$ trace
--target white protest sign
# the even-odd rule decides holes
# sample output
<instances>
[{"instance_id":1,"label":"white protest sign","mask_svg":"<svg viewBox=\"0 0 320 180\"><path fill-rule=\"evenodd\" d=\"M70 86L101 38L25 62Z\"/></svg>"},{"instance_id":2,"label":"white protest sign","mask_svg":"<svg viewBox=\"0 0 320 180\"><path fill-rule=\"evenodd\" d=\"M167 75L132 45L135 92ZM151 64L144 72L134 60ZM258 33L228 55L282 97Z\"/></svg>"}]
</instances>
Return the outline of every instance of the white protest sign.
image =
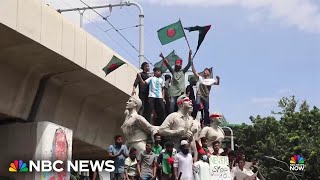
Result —
<instances>
[{"instance_id":1,"label":"white protest sign","mask_svg":"<svg viewBox=\"0 0 320 180\"><path fill-rule=\"evenodd\" d=\"M231 176L229 166L229 160L227 156L210 156L209 161L210 166L211 180L231 180Z\"/></svg>"}]
</instances>

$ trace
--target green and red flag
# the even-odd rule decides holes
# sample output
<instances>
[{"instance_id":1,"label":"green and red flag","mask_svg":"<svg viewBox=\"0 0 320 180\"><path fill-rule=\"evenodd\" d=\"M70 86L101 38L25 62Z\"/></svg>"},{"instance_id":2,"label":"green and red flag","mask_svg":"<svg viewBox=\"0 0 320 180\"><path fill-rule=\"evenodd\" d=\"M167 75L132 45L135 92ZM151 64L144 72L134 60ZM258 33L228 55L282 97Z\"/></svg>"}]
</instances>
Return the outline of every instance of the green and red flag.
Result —
<instances>
[{"instance_id":1,"label":"green and red flag","mask_svg":"<svg viewBox=\"0 0 320 180\"><path fill-rule=\"evenodd\" d=\"M158 33L158 37L162 45L164 45L172 42L183 37L185 37L185 35L180 19L178 22L174 23L162 28L157 31Z\"/></svg>"},{"instance_id":2,"label":"green and red flag","mask_svg":"<svg viewBox=\"0 0 320 180\"><path fill-rule=\"evenodd\" d=\"M206 26L199 26L189 27L183 28L189 31L190 32L195 31L199 31L199 35L197 48L196 50L197 52L206 35L209 30L210 30L211 26L212 25L208 25Z\"/></svg>"},{"instance_id":3,"label":"green and red flag","mask_svg":"<svg viewBox=\"0 0 320 180\"><path fill-rule=\"evenodd\" d=\"M164 58L168 59L168 62L170 66L171 66L175 65L175 61L177 60L181 60L181 58L177 55L175 51L173 50L169 55ZM164 60L161 60L155 64L154 67L159 67L161 69L162 73L165 73L166 72L168 68L167 67L163 61Z\"/></svg>"},{"instance_id":4,"label":"green and red flag","mask_svg":"<svg viewBox=\"0 0 320 180\"><path fill-rule=\"evenodd\" d=\"M110 62L102 69L106 74L106 76L113 71L118 68L122 65L126 63L125 62L121 60L117 57L113 55L113 56Z\"/></svg>"}]
</instances>

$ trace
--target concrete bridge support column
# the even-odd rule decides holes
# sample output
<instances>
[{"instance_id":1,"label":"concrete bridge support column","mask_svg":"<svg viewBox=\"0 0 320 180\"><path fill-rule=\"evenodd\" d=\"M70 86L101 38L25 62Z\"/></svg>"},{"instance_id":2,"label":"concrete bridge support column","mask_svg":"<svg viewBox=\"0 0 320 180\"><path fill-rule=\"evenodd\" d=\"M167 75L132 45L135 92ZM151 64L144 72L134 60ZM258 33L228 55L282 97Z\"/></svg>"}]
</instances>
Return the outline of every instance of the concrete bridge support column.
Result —
<instances>
[{"instance_id":1,"label":"concrete bridge support column","mask_svg":"<svg viewBox=\"0 0 320 180\"><path fill-rule=\"evenodd\" d=\"M26 163L29 170L29 160L52 160L50 161L61 160L66 161L71 160L72 150L72 138L73 134L72 130L56 124L44 121L40 122L22 123L3 125L0 126L0 172L1 176L8 177L8 179L21 180L32 180L49 179L53 176L57 177L65 176L65 179L70 179L70 173L67 172L63 173L42 173L26 172L16 173L8 171L11 163L15 160L21 160Z\"/></svg>"}]
</instances>

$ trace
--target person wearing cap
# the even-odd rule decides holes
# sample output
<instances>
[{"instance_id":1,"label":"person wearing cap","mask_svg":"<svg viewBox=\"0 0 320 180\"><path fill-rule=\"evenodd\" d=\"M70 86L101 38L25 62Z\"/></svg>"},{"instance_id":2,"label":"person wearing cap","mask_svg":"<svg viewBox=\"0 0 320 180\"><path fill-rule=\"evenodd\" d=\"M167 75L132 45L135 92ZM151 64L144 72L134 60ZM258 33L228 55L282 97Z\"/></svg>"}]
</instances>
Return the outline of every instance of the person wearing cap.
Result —
<instances>
[{"instance_id":1,"label":"person wearing cap","mask_svg":"<svg viewBox=\"0 0 320 180\"><path fill-rule=\"evenodd\" d=\"M148 103L149 87L147 84L141 84L138 78L134 81L132 94L131 94L132 96L136 94L136 88L139 84L139 97L142 102L142 104L141 108L138 113L144 117L144 118L150 122L150 111ZM150 71L150 68L148 63L147 62L143 62L141 66L142 71L143 70L140 74L142 78L144 81L149 78L148 72Z\"/></svg>"},{"instance_id":2,"label":"person wearing cap","mask_svg":"<svg viewBox=\"0 0 320 180\"><path fill-rule=\"evenodd\" d=\"M174 69L173 70L168 61L168 59L165 59L162 53L161 52L160 56L167 67L172 74L172 78L170 100L170 113L179 111L178 110L177 101L178 97L185 93L185 74L188 70L190 68L192 59L191 57L192 53L191 49L190 48L189 53L188 63L185 68L182 69L182 62L184 62L180 59L176 60Z\"/></svg>"},{"instance_id":3,"label":"person wearing cap","mask_svg":"<svg viewBox=\"0 0 320 180\"><path fill-rule=\"evenodd\" d=\"M182 140L180 144L180 152L176 154L174 161L173 168L174 166L174 173L176 180L178 180L181 172L181 176L180 179L185 180L192 180L194 179L193 174L193 158L190 152L190 148L189 143L187 140Z\"/></svg>"},{"instance_id":4,"label":"person wearing cap","mask_svg":"<svg viewBox=\"0 0 320 180\"><path fill-rule=\"evenodd\" d=\"M203 75L203 77L199 75L196 71L193 62L192 65L192 70L195 76L198 80L197 87L197 95L196 100L197 108L200 108L200 103L204 104L203 105L204 111L204 119L203 119L205 127L210 125L209 112L209 96L212 84L213 85L219 85L220 83L220 77L216 75L216 79L210 78L212 73L209 68L205 68ZM194 110L197 112L198 112L198 110Z\"/></svg>"},{"instance_id":5,"label":"person wearing cap","mask_svg":"<svg viewBox=\"0 0 320 180\"><path fill-rule=\"evenodd\" d=\"M150 107L151 113L151 123L156 126L160 126L162 123L165 117L165 113L164 98L165 94L164 89L164 85L165 87L164 81L162 77L162 72L160 68L156 67L152 70L154 71L154 76L149 78L145 80L144 81L139 73L137 76L142 84L149 84L149 89L148 102ZM155 111L157 115L157 119L155 116Z\"/></svg>"}]
</instances>

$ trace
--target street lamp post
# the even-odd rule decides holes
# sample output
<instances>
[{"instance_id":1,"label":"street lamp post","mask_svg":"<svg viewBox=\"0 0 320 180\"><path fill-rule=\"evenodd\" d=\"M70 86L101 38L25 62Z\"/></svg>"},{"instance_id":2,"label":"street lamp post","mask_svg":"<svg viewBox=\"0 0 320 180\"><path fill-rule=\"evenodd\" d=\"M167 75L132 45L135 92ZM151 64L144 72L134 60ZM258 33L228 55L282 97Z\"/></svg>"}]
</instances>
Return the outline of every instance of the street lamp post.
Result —
<instances>
[{"instance_id":1,"label":"street lamp post","mask_svg":"<svg viewBox=\"0 0 320 180\"><path fill-rule=\"evenodd\" d=\"M144 61L144 13L142 8L139 4L134 2L126 1L127 2L122 2L118 4L113 4L98 6L87 7L79 8L63 9L59 9L57 10L59 13L73 11L79 11L80 13L80 27L82 27L83 21L83 14L85 10L90 9L113 8L112 7L132 6L136 6L139 10L140 11L139 16L139 67Z\"/></svg>"},{"instance_id":2,"label":"street lamp post","mask_svg":"<svg viewBox=\"0 0 320 180\"><path fill-rule=\"evenodd\" d=\"M234 150L234 138L233 131L230 127L224 126L226 127L222 127L227 129L231 132L230 134L231 138L230 136L231 140L231 150Z\"/></svg>"}]
</instances>

